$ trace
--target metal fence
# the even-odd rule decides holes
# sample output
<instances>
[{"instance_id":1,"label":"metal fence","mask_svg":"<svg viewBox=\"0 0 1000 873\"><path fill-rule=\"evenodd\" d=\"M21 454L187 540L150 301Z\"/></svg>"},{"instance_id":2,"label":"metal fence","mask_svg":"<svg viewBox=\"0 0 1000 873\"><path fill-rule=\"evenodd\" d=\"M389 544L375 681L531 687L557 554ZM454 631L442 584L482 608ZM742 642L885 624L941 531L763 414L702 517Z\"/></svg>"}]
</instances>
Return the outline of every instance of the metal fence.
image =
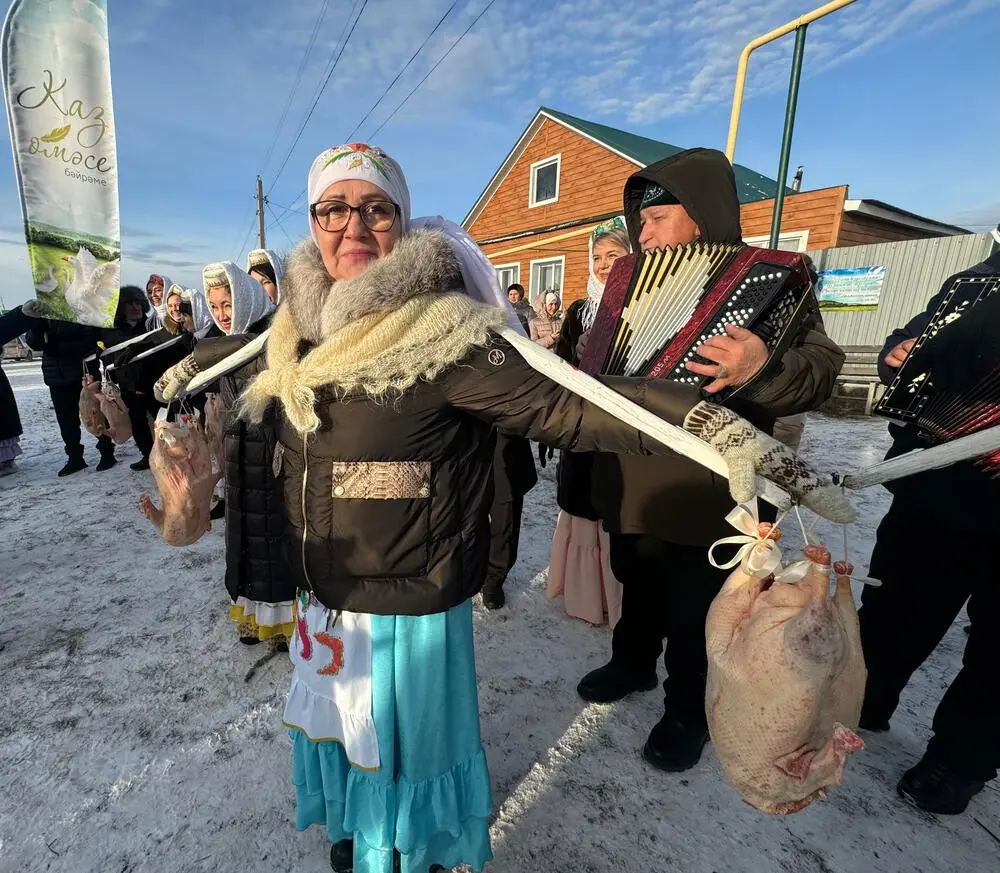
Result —
<instances>
[{"instance_id":1,"label":"metal fence","mask_svg":"<svg viewBox=\"0 0 1000 873\"><path fill-rule=\"evenodd\" d=\"M997 245L990 234L965 235L829 249L807 253L813 260L818 271L850 267L885 266L885 276L877 309L858 311L825 311L823 317L827 333L841 346L881 346L888 335L924 309L930 298L939 291L946 278L987 258Z\"/></svg>"}]
</instances>

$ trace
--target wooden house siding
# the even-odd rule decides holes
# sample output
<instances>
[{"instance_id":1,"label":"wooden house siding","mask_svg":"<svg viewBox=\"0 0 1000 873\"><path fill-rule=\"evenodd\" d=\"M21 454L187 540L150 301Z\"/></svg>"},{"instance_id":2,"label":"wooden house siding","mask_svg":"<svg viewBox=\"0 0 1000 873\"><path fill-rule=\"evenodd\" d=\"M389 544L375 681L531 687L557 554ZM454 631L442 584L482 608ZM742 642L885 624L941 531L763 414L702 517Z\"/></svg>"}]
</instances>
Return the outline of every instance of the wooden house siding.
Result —
<instances>
[{"instance_id":1,"label":"wooden house siding","mask_svg":"<svg viewBox=\"0 0 1000 873\"><path fill-rule=\"evenodd\" d=\"M509 241L482 245L483 250L495 265L519 264L520 273L519 281L530 294L530 261L564 256L562 295L564 307L586 295L588 277L589 233L579 233L571 238L558 239L546 246L545 241L562 236L583 227L528 236ZM532 243L532 248L519 248Z\"/></svg>"},{"instance_id":2,"label":"wooden house siding","mask_svg":"<svg viewBox=\"0 0 1000 873\"><path fill-rule=\"evenodd\" d=\"M482 240L621 210L624 182L637 168L635 164L550 119L546 119L480 214L467 230L474 239ZM530 165L557 154L561 155L558 202L529 208Z\"/></svg>"},{"instance_id":3,"label":"wooden house siding","mask_svg":"<svg viewBox=\"0 0 1000 873\"><path fill-rule=\"evenodd\" d=\"M564 306L586 295L588 274L588 234L593 225L590 220L621 213L625 180L638 169L637 165L611 149L546 116L528 139L519 140L518 148L523 148L504 177L495 178L474 209L475 218L467 229L496 266L518 264L520 283L531 292L531 261L564 257L562 287ZM939 235L856 212L845 212L849 186L844 185L787 195L784 201L781 225L782 234L808 231L807 249L814 251L836 247L911 239ZM559 154L558 201L531 208L531 165ZM759 240L770 233L774 199L741 204L740 215L744 238Z\"/></svg>"},{"instance_id":4,"label":"wooden house siding","mask_svg":"<svg viewBox=\"0 0 1000 873\"><path fill-rule=\"evenodd\" d=\"M829 248L837 244L837 235L847 193L847 185L787 195L784 201L781 219L781 233L809 230L808 247L812 250ZM771 199L741 205L741 225L744 238L767 236L770 232L775 200Z\"/></svg>"},{"instance_id":5,"label":"wooden house siding","mask_svg":"<svg viewBox=\"0 0 1000 873\"><path fill-rule=\"evenodd\" d=\"M848 212L844 214L838 239L835 245L842 247L919 239L943 236L946 234L896 224L866 215Z\"/></svg>"}]
</instances>

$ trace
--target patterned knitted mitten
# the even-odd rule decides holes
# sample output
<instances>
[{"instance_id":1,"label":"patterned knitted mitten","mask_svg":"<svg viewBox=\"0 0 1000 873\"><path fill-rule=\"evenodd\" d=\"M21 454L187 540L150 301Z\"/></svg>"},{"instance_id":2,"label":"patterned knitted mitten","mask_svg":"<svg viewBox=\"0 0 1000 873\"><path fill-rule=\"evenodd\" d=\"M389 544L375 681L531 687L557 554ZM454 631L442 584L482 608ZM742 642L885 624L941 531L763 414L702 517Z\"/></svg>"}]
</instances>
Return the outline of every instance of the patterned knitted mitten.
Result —
<instances>
[{"instance_id":1,"label":"patterned knitted mitten","mask_svg":"<svg viewBox=\"0 0 1000 873\"><path fill-rule=\"evenodd\" d=\"M847 523L854 520L854 512L842 489L824 480L788 447L769 436L729 409L702 401L690 411L684 420L684 429L715 448L728 463L731 496L739 503L752 499L756 493L755 476L760 475L789 492L793 499L820 515L837 523Z\"/></svg>"},{"instance_id":2,"label":"patterned knitted mitten","mask_svg":"<svg viewBox=\"0 0 1000 873\"><path fill-rule=\"evenodd\" d=\"M189 355L167 370L156 382L154 386L154 395L159 403L169 403L200 372L200 368L196 362L193 355Z\"/></svg>"}]
</instances>

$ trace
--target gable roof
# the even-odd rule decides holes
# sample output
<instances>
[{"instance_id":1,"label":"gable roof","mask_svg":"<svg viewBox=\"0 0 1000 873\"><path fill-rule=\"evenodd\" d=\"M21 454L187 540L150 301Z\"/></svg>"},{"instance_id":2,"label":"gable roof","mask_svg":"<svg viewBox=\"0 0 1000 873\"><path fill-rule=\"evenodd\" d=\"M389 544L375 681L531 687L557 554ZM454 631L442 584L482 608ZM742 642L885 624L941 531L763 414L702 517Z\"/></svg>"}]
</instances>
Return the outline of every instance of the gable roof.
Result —
<instances>
[{"instance_id":1,"label":"gable roof","mask_svg":"<svg viewBox=\"0 0 1000 873\"><path fill-rule=\"evenodd\" d=\"M600 145L641 168L681 152L683 148L605 125L589 121L542 106L535 115L463 221L463 227L467 228L475 221L545 120L549 119ZM734 165L738 196L741 203L748 203L775 197L777 190L776 181L740 165Z\"/></svg>"}]
</instances>

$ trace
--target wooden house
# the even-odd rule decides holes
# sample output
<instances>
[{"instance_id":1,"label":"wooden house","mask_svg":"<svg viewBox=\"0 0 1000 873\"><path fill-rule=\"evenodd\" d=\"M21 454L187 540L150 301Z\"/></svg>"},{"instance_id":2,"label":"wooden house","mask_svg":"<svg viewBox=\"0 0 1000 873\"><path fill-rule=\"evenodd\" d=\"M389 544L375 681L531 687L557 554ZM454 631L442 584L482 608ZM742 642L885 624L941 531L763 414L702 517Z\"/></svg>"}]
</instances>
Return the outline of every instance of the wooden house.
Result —
<instances>
[{"instance_id":1,"label":"wooden house","mask_svg":"<svg viewBox=\"0 0 1000 873\"><path fill-rule=\"evenodd\" d=\"M682 148L541 107L462 222L464 226L492 260L503 288L517 281L527 289L533 302L545 290L558 289L567 304L585 294L588 274L588 233L597 222L621 213L624 182L635 170L680 152ZM798 251L966 233L964 229L927 219L874 200L849 200L847 184L829 188L785 194L779 247ZM738 164L735 169L744 238L750 244L767 245L777 185L776 181Z\"/></svg>"}]
</instances>

